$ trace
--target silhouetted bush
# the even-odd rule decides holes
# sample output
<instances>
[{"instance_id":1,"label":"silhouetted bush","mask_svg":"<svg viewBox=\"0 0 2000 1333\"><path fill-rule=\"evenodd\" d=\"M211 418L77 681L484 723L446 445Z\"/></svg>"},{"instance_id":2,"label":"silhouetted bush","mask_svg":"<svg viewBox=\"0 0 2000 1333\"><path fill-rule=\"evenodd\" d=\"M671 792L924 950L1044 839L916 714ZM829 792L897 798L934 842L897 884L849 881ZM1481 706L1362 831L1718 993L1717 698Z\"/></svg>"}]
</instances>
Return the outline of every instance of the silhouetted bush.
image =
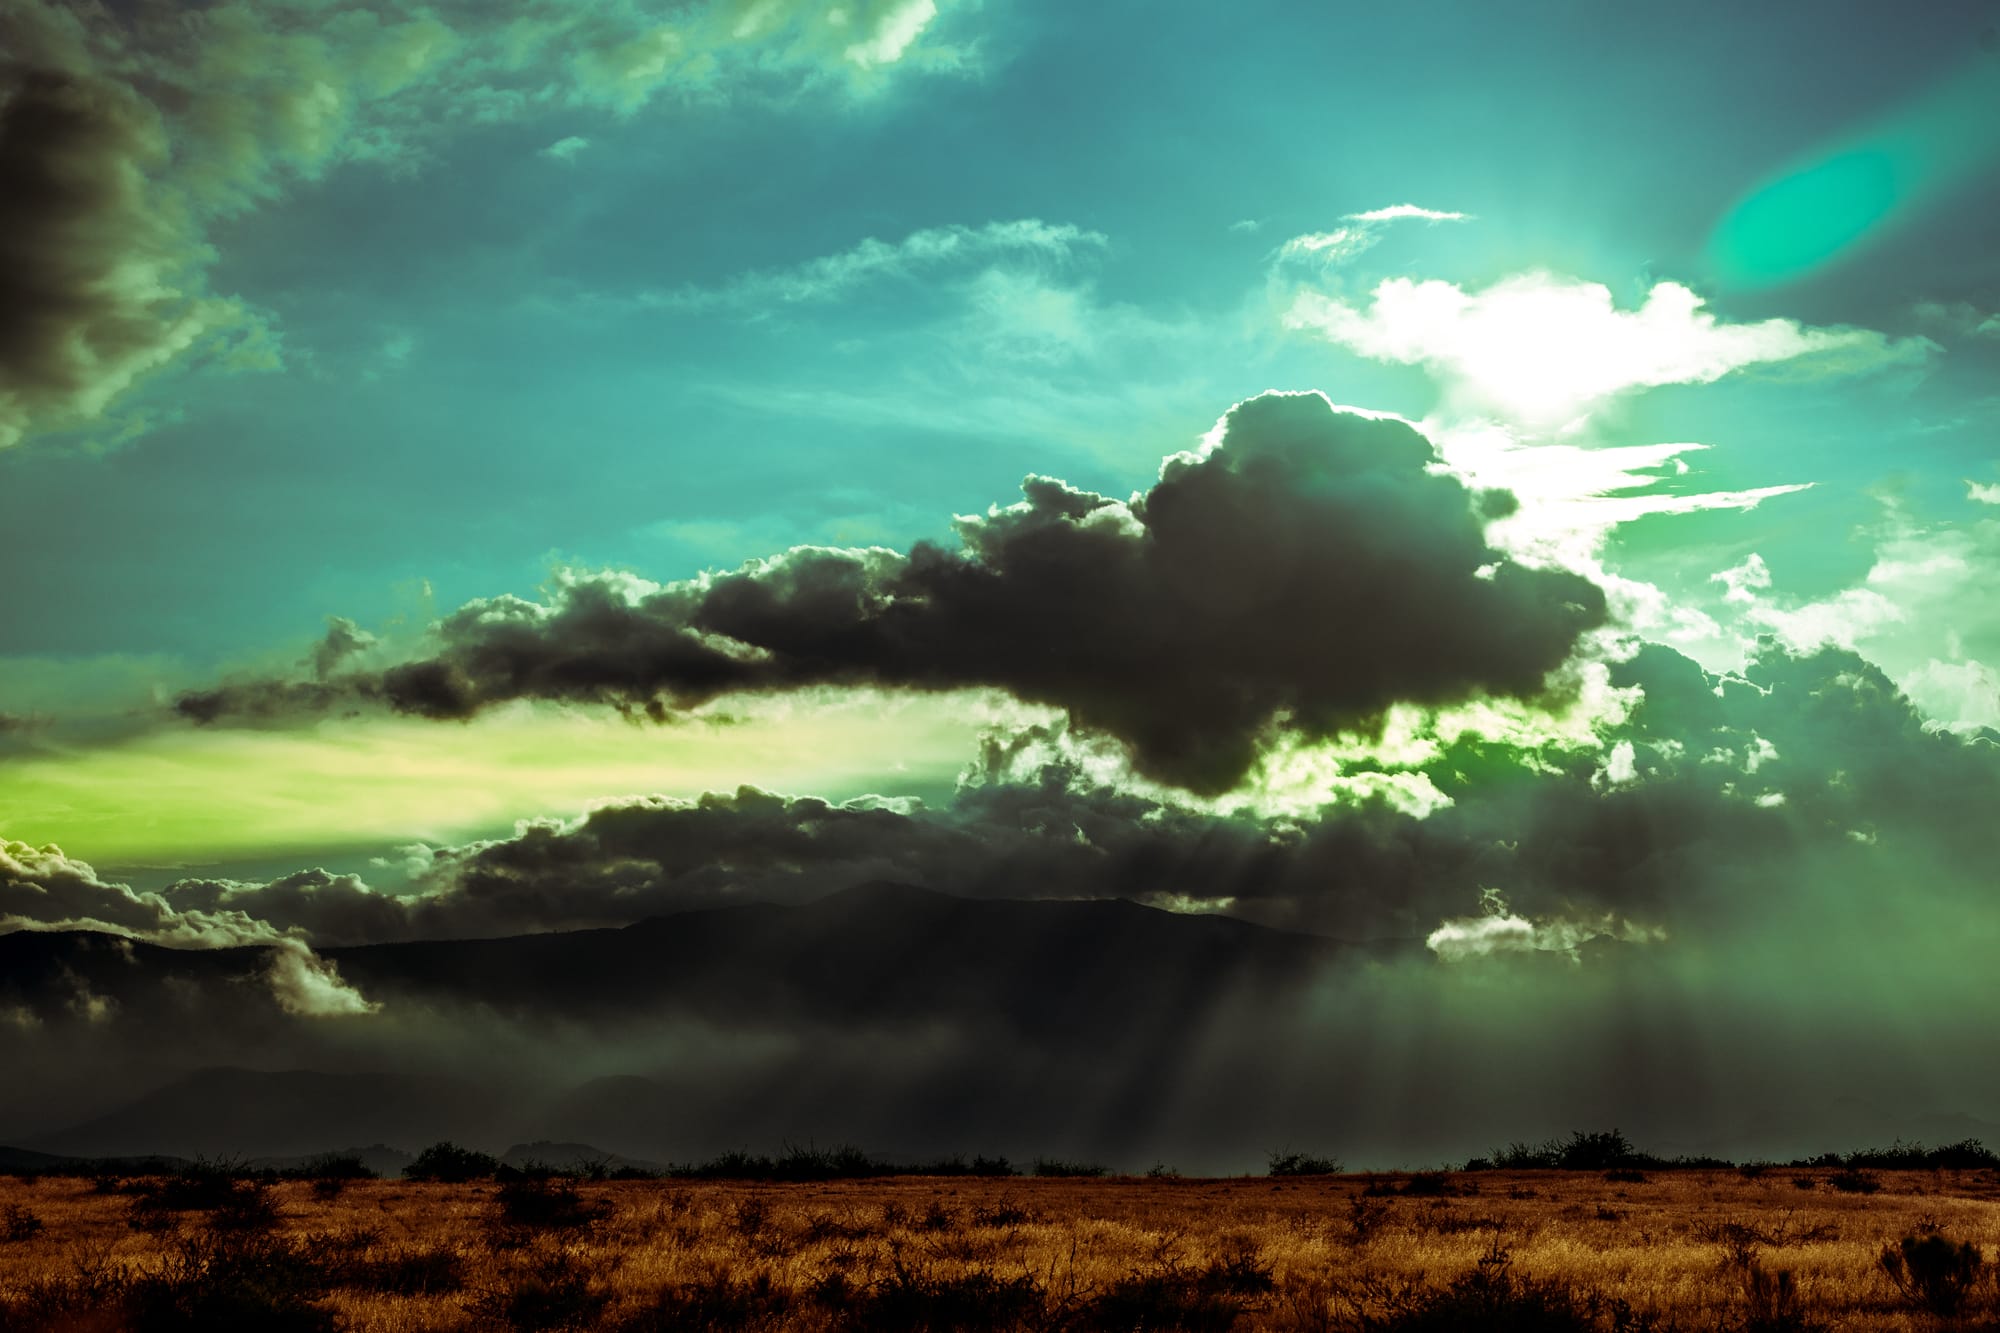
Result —
<instances>
[{"instance_id":1,"label":"silhouetted bush","mask_svg":"<svg viewBox=\"0 0 2000 1333\"><path fill-rule=\"evenodd\" d=\"M1983 1254L1975 1243L1954 1241L1935 1230L1925 1230L1907 1235L1894 1245L1885 1246L1878 1258L1879 1267L1909 1302L1943 1318L1958 1313L1981 1275Z\"/></svg>"},{"instance_id":2,"label":"silhouetted bush","mask_svg":"<svg viewBox=\"0 0 2000 1333\"><path fill-rule=\"evenodd\" d=\"M844 1146L821 1150L811 1146L787 1146L777 1159L735 1150L698 1164L672 1167L666 1173L677 1178L785 1181L813 1181L872 1178L897 1174L928 1173L919 1168L900 1168L876 1162L858 1147Z\"/></svg>"},{"instance_id":3,"label":"silhouetted bush","mask_svg":"<svg viewBox=\"0 0 2000 1333\"><path fill-rule=\"evenodd\" d=\"M540 1254L508 1283L483 1291L465 1305L476 1316L524 1332L597 1327L610 1296L597 1281L588 1266L577 1256L564 1249Z\"/></svg>"},{"instance_id":4,"label":"silhouetted bush","mask_svg":"<svg viewBox=\"0 0 2000 1333\"><path fill-rule=\"evenodd\" d=\"M17 1243L32 1240L44 1230L44 1220L31 1210L19 1204L10 1204L0 1209L0 1242Z\"/></svg>"},{"instance_id":5,"label":"silhouetted bush","mask_svg":"<svg viewBox=\"0 0 2000 1333\"><path fill-rule=\"evenodd\" d=\"M1496 1244L1474 1269L1443 1287L1419 1285L1397 1288L1369 1283L1348 1298L1356 1311L1343 1326L1354 1333L1566 1333L1599 1333L1606 1322L1622 1333L1636 1333L1654 1326L1653 1321L1621 1302L1607 1300L1559 1281L1530 1279L1512 1273L1510 1256Z\"/></svg>"},{"instance_id":6,"label":"silhouetted bush","mask_svg":"<svg viewBox=\"0 0 2000 1333\"><path fill-rule=\"evenodd\" d=\"M896 1175L994 1177L1007 1177L1017 1175L1017 1171L1006 1157L975 1156L969 1162L959 1155L937 1161L901 1167L884 1167L884 1173Z\"/></svg>"},{"instance_id":7,"label":"silhouetted bush","mask_svg":"<svg viewBox=\"0 0 2000 1333\"><path fill-rule=\"evenodd\" d=\"M210 1231L178 1238L157 1268L135 1274L113 1301L124 1326L140 1333L212 1333L216 1330L269 1330L273 1333L322 1333L340 1327L336 1314L319 1304L331 1288L328 1275L306 1243L267 1235Z\"/></svg>"},{"instance_id":8,"label":"silhouetted bush","mask_svg":"<svg viewBox=\"0 0 2000 1333\"><path fill-rule=\"evenodd\" d=\"M1109 1174L1108 1168L1102 1165L1056 1159L1037 1158L1033 1165L1032 1174L1038 1177L1071 1178L1099 1178Z\"/></svg>"},{"instance_id":9,"label":"silhouetted bush","mask_svg":"<svg viewBox=\"0 0 2000 1333\"><path fill-rule=\"evenodd\" d=\"M1938 1147L1927 1147L1920 1143L1905 1144L1899 1141L1887 1148L1865 1149L1848 1154L1840 1163L1846 1167L1885 1170L1989 1169L2000 1168L2000 1158L1976 1139L1968 1139Z\"/></svg>"},{"instance_id":10,"label":"silhouetted bush","mask_svg":"<svg viewBox=\"0 0 2000 1333\"><path fill-rule=\"evenodd\" d=\"M378 1255L372 1249L341 1259L332 1271L336 1285L360 1291L406 1296L437 1295L461 1292L467 1284L466 1255L454 1246L397 1248Z\"/></svg>"},{"instance_id":11,"label":"silhouetted bush","mask_svg":"<svg viewBox=\"0 0 2000 1333\"><path fill-rule=\"evenodd\" d=\"M160 1230L173 1226L180 1215L191 1212L208 1212L212 1226L218 1230L265 1231L275 1227L279 1217L267 1174L235 1175L227 1165L196 1163L175 1174L141 1181L132 1186L134 1197L128 1220L136 1230Z\"/></svg>"},{"instance_id":12,"label":"silhouetted bush","mask_svg":"<svg viewBox=\"0 0 2000 1333\"><path fill-rule=\"evenodd\" d=\"M1267 1174L1271 1176L1323 1176L1340 1174L1343 1166L1338 1159L1311 1155L1287 1150L1280 1150L1269 1153L1267 1161Z\"/></svg>"},{"instance_id":13,"label":"silhouetted bush","mask_svg":"<svg viewBox=\"0 0 2000 1333\"><path fill-rule=\"evenodd\" d=\"M618 1333L755 1333L782 1328L792 1305L787 1293L773 1286L768 1274L761 1273L746 1283L720 1276L701 1283L679 1284L662 1289L651 1303L610 1325Z\"/></svg>"},{"instance_id":14,"label":"silhouetted bush","mask_svg":"<svg viewBox=\"0 0 2000 1333\"><path fill-rule=\"evenodd\" d=\"M494 1196L500 1219L506 1225L535 1230L574 1230L590 1226L610 1215L611 1205L602 1199L585 1197L573 1182L566 1179L518 1177L501 1182Z\"/></svg>"},{"instance_id":15,"label":"silhouetted bush","mask_svg":"<svg viewBox=\"0 0 2000 1333\"><path fill-rule=\"evenodd\" d=\"M815 1298L835 1316L837 1327L856 1333L994 1333L1015 1328L1042 1309L1043 1297L1032 1278L1026 1276L1004 1279L984 1270L944 1277L913 1269L895 1254L890 1277L864 1288L855 1288L843 1281L821 1283Z\"/></svg>"},{"instance_id":16,"label":"silhouetted bush","mask_svg":"<svg viewBox=\"0 0 2000 1333\"><path fill-rule=\"evenodd\" d=\"M1848 1168L1827 1177L1827 1183L1834 1190L1845 1193L1872 1194L1880 1190L1882 1184L1876 1176L1868 1172Z\"/></svg>"},{"instance_id":17,"label":"silhouetted bush","mask_svg":"<svg viewBox=\"0 0 2000 1333\"><path fill-rule=\"evenodd\" d=\"M1172 1274L1127 1278L1089 1303L1069 1326L1088 1333L1126 1333L1130 1330L1182 1330L1186 1333L1228 1333L1243 1313L1246 1305L1239 1295L1201 1280Z\"/></svg>"},{"instance_id":18,"label":"silhouetted bush","mask_svg":"<svg viewBox=\"0 0 2000 1333\"><path fill-rule=\"evenodd\" d=\"M281 1178L317 1181L351 1181L376 1179L377 1175L360 1157L350 1153L327 1153L313 1158L301 1165L278 1172Z\"/></svg>"},{"instance_id":19,"label":"silhouetted bush","mask_svg":"<svg viewBox=\"0 0 2000 1333\"><path fill-rule=\"evenodd\" d=\"M403 1175L406 1179L447 1183L460 1183L494 1177L500 1169L500 1162L492 1155L464 1148L450 1141L442 1141L428 1146L410 1163L403 1168Z\"/></svg>"}]
</instances>

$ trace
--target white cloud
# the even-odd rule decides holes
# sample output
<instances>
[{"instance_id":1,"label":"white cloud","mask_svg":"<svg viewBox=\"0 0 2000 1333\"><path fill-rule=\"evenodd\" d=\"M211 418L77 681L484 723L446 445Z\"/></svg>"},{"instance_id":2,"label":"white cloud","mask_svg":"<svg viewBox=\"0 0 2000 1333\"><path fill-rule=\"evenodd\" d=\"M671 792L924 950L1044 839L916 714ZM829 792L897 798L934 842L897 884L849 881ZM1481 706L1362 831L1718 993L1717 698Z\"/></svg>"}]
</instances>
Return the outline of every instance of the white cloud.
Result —
<instances>
[{"instance_id":1,"label":"white cloud","mask_svg":"<svg viewBox=\"0 0 2000 1333\"><path fill-rule=\"evenodd\" d=\"M1430 222L1469 220L1470 214L1428 209L1409 204L1400 204L1346 215L1341 220L1349 225L1324 232L1305 233L1288 239L1273 254L1274 263L1309 262L1325 269L1348 261L1377 245L1387 224L1398 221L1419 220Z\"/></svg>"},{"instance_id":2,"label":"white cloud","mask_svg":"<svg viewBox=\"0 0 2000 1333\"><path fill-rule=\"evenodd\" d=\"M1346 215L1346 220L1367 223L1373 223L1409 219L1432 221L1457 221L1470 219L1471 215L1462 212L1434 210L1406 203Z\"/></svg>"},{"instance_id":3,"label":"white cloud","mask_svg":"<svg viewBox=\"0 0 2000 1333\"><path fill-rule=\"evenodd\" d=\"M284 940L275 949L265 975L279 1006L287 1013L304 1017L331 1017L361 1015L376 1012L380 1007L341 979L336 965L319 957L303 943L295 940Z\"/></svg>"},{"instance_id":4,"label":"white cloud","mask_svg":"<svg viewBox=\"0 0 2000 1333\"><path fill-rule=\"evenodd\" d=\"M934 0L903 0L882 8L863 25L862 35L842 49L844 58L865 69L898 61L938 14ZM827 20L835 23L835 15L842 16L836 26L845 26L849 10L838 6L827 9Z\"/></svg>"},{"instance_id":5,"label":"white cloud","mask_svg":"<svg viewBox=\"0 0 2000 1333\"><path fill-rule=\"evenodd\" d=\"M1365 307L1316 291L1299 291L1284 319L1289 327L1310 330L1369 359L1427 366L1444 384L1461 415L1494 414L1522 426L1546 430L1571 421L1617 394L1667 384L1711 382L1746 366L1814 358L1824 370L1845 372L1925 358L1936 346L1925 339L1892 340L1869 329L1809 328L1784 318L1737 325L1717 319L1691 289L1673 282L1656 284L1638 310L1620 310L1604 285L1534 271L1471 292L1446 281L1396 278L1379 283Z\"/></svg>"},{"instance_id":6,"label":"white cloud","mask_svg":"<svg viewBox=\"0 0 2000 1333\"><path fill-rule=\"evenodd\" d=\"M1972 501L1983 504L2000 505L2000 483L1990 484L1968 481L1968 498Z\"/></svg>"},{"instance_id":7,"label":"white cloud","mask_svg":"<svg viewBox=\"0 0 2000 1333\"><path fill-rule=\"evenodd\" d=\"M1948 729L1963 730L1984 727L2000 728L2000 671L1980 660L1945 661L1933 657L1921 667L1903 677L1899 683L1912 700L1929 718Z\"/></svg>"},{"instance_id":8,"label":"white cloud","mask_svg":"<svg viewBox=\"0 0 2000 1333\"><path fill-rule=\"evenodd\" d=\"M647 299L647 303L682 309L744 308L754 312L774 306L820 302L834 299L867 282L956 265L1008 259L1063 263L1079 250L1102 248L1108 239L1102 234L1067 224L1051 224L1032 218L988 223L976 228L957 224L917 231L893 243L869 236L851 249L786 268L748 272L719 287L688 287Z\"/></svg>"},{"instance_id":9,"label":"white cloud","mask_svg":"<svg viewBox=\"0 0 2000 1333\"><path fill-rule=\"evenodd\" d=\"M1490 888L1482 894L1482 916L1446 920L1426 938L1426 945L1444 961L1454 963L1507 954L1557 953L1568 956L1572 962L1580 961L1580 947L1594 939L1605 938L1631 943L1651 943L1665 939L1665 932L1657 927L1644 926L1608 915L1591 922L1557 918L1536 922L1511 910L1504 895Z\"/></svg>"},{"instance_id":10,"label":"white cloud","mask_svg":"<svg viewBox=\"0 0 2000 1333\"><path fill-rule=\"evenodd\" d=\"M1772 587L1772 577L1768 566L1759 553L1752 552L1736 566L1711 575L1709 581L1723 585L1725 602L1754 604L1759 594Z\"/></svg>"},{"instance_id":11,"label":"white cloud","mask_svg":"<svg viewBox=\"0 0 2000 1333\"><path fill-rule=\"evenodd\" d=\"M573 161L575 157L588 148L590 141L583 136L571 135L557 140L539 151L540 156L563 162Z\"/></svg>"}]
</instances>

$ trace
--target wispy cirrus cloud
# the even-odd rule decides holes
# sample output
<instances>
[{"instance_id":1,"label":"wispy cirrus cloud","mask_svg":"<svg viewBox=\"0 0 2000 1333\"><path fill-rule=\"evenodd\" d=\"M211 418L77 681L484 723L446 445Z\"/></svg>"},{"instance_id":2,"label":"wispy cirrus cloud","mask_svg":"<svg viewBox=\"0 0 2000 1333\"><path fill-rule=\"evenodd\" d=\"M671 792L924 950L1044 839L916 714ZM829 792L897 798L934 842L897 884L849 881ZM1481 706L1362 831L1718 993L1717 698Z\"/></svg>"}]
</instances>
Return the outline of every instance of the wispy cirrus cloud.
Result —
<instances>
[{"instance_id":1,"label":"wispy cirrus cloud","mask_svg":"<svg viewBox=\"0 0 2000 1333\"><path fill-rule=\"evenodd\" d=\"M1469 220L1472 215L1462 212L1431 209L1405 203L1345 215L1341 220L1345 225L1323 232L1304 233L1290 238L1273 253L1277 262L1301 262L1330 266L1346 262L1373 248L1379 242L1387 223L1415 220L1431 223Z\"/></svg>"},{"instance_id":2,"label":"wispy cirrus cloud","mask_svg":"<svg viewBox=\"0 0 2000 1333\"><path fill-rule=\"evenodd\" d=\"M1071 225L1028 218L971 225L956 224L918 230L892 242L869 236L847 250L786 267L746 272L718 286L691 286L645 298L645 303L683 310L732 310L755 314L779 306L810 304L835 300L868 283L966 267L1015 262L1065 264L1080 252L1100 250L1108 243L1104 234Z\"/></svg>"}]
</instances>

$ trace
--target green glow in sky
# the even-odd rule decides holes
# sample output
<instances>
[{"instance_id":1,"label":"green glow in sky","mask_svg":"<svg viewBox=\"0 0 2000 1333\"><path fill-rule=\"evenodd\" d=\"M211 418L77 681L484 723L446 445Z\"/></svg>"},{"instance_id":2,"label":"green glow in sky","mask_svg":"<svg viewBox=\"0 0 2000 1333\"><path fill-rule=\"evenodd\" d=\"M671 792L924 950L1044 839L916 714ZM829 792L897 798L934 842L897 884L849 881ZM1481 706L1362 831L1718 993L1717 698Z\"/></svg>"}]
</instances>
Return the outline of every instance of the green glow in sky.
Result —
<instances>
[{"instance_id":1,"label":"green glow in sky","mask_svg":"<svg viewBox=\"0 0 2000 1333\"><path fill-rule=\"evenodd\" d=\"M1995 117L2000 111L2000 74L1991 60L1982 59L1921 97L1781 171L1736 205L1717 226L1709 242L1709 258L1724 281L1746 288L1791 283L1860 252L1883 231L1943 197L1996 154Z\"/></svg>"}]
</instances>

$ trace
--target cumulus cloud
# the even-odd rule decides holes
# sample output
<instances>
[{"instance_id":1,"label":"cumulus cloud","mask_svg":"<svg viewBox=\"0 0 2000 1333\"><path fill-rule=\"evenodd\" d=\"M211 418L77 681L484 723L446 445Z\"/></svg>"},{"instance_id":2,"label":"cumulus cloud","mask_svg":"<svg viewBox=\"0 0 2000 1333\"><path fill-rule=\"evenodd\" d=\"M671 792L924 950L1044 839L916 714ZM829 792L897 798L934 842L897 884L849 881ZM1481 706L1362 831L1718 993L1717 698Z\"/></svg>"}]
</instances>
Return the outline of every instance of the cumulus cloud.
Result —
<instances>
[{"instance_id":1,"label":"cumulus cloud","mask_svg":"<svg viewBox=\"0 0 2000 1333\"><path fill-rule=\"evenodd\" d=\"M958 549L920 543L909 552L801 547L730 572L662 586L627 574L567 575L542 603L509 596L473 602L438 622L434 655L319 682L252 681L182 696L179 711L197 720L324 709L349 700L379 700L402 712L456 719L518 697L607 704L660 719L733 691L867 685L928 690L989 686L1066 711L1076 728L1117 738L1143 775L1209 794L1241 781L1274 728L1312 738L1376 726L1391 706L1541 696L1584 634L1605 621L1604 594L1584 577L1512 563L1487 544L1483 525L1512 504L1505 494L1473 492L1441 469L1431 443L1404 421L1337 410L1319 394L1269 395L1237 405L1198 450L1167 459L1153 488L1124 502L1031 476L1021 502L958 519Z\"/></svg>"},{"instance_id":2,"label":"cumulus cloud","mask_svg":"<svg viewBox=\"0 0 2000 1333\"><path fill-rule=\"evenodd\" d=\"M993 733L946 804L872 796L842 802L745 788L688 799L659 796L611 801L576 818L528 821L509 837L427 850L404 894L377 895L355 879L312 872L263 885L190 882L164 892L183 911L238 912L321 945L422 937L486 936L615 925L681 909L752 900L799 902L872 880L908 883L973 897L1122 898L1178 909L1212 910L1350 939L1431 939L1439 957L1573 949L1588 961L1587 941L1702 941L1746 913L1818 911L1822 894L1882 894L1919 864L1934 895L1976 894L1995 851L1988 810L2000 797L2000 733L1939 733L1882 669L1843 649L1796 650L1767 637L1740 673L1717 674L1656 643L1606 668L1621 708L1600 710L1582 734L1532 740L1501 726L1459 726L1348 764L1345 777L1420 778L1435 799L1409 804L1359 785L1278 807L1204 800L1140 782L1049 725Z\"/></svg>"},{"instance_id":3,"label":"cumulus cloud","mask_svg":"<svg viewBox=\"0 0 2000 1333\"><path fill-rule=\"evenodd\" d=\"M38 847L12 840L0 840L0 929L51 927L104 930L170 944L216 946L271 942L277 934L268 925L238 911L178 910L159 894L138 892L126 885L101 878L91 864L69 857L53 845Z\"/></svg>"},{"instance_id":4,"label":"cumulus cloud","mask_svg":"<svg viewBox=\"0 0 2000 1333\"><path fill-rule=\"evenodd\" d=\"M1869 329L1811 328L1783 318L1739 325L1718 319L1692 290L1678 283L1658 283L1637 310L1620 310L1607 287L1547 273L1528 273L1471 292L1449 281L1394 278L1379 283L1365 305L1316 291L1300 291L1284 318L1289 327L1310 330L1369 359L1427 366L1446 383L1460 408L1535 427L1559 426L1618 394L1660 385L1711 382L1747 366L1803 361L1828 372L1847 372L1924 359L1936 346L1925 339L1891 339Z\"/></svg>"},{"instance_id":5,"label":"cumulus cloud","mask_svg":"<svg viewBox=\"0 0 2000 1333\"><path fill-rule=\"evenodd\" d=\"M1825 643L1863 652L1881 664L1936 722L1959 729L1990 725L1997 717L1988 682L2000 657L2000 612L1986 592L2000 577L2000 520L1982 516L1959 522L1927 521L1902 500L1885 500L1883 519L1863 532L1873 543L1873 558L1860 581L1813 598L1788 594L1779 575L1758 554L1713 577L1726 586L1725 601L1743 623L1804 650Z\"/></svg>"},{"instance_id":6,"label":"cumulus cloud","mask_svg":"<svg viewBox=\"0 0 2000 1333\"><path fill-rule=\"evenodd\" d=\"M176 886L165 894L144 892L102 877L90 864L67 856L58 848L0 839L0 930L89 930L176 947L211 949L252 947L270 954L259 976L286 1013L318 1016L372 1012L375 1006L341 981L334 967L315 956L308 944L288 931L297 927L280 921L285 903L297 900L300 879L325 872L307 872L261 887L247 905L227 902L227 892L207 892L204 885ZM103 1022L114 1016L115 1003L78 982L67 1007L87 1022Z\"/></svg>"},{"instance_id":7,"label":"cumulus cloud","mask_svg":"<svg viewBox=\"0 0 2000 1333\"><path fill-rule=\"evenodd\" d=\"M632 1L555 9L525 3L437 8L404 0L266 6L235 0L211 5L108 8L32 0L0 11L0 447L17 443L29 433L97 422L140 379L169 365L200 360L234 369L276 369L281 342L253 305L208 290L212 229L348 162L411 163L468 122L519 121L563 106L629 116L670 88L692 98L829 81L865 92L895 66L955 66L964 52L925 40L939 14L933 0L861 0L831 8L790 0L712 0L664 17ZM562 158L585 142L572 134L551 149Z\"/></svg>"},{"instance_id":8,"label":"cumulus cloud","mask_svg":"<svg viewBox=\"0 0 2000 1333\"><path fill-rule=\"evenodd\" d=\"M2000 483L1990 484L1968 481L1968 498L1976 503L2000 505Z\"/></svg>"}]
</instances>

